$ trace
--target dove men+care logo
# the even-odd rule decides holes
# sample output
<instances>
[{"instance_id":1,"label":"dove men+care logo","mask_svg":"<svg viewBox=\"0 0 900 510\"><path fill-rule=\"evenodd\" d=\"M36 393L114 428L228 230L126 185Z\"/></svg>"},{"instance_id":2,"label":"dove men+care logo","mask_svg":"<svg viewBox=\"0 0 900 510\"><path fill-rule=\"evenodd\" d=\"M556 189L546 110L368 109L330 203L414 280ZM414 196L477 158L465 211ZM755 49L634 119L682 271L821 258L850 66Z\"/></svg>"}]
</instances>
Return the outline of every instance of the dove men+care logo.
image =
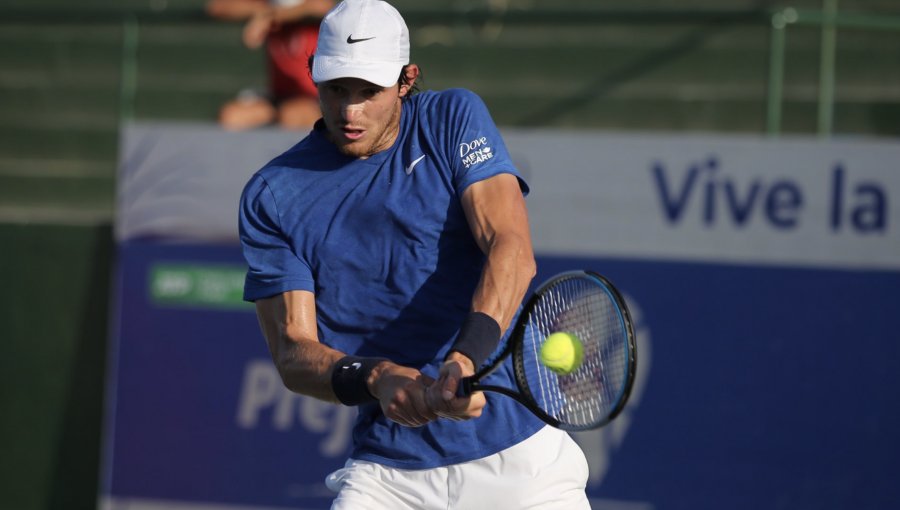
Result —
<instances>
[{"instance_id":1,"label":"dove men+care logo","mask_svg":"<svg viewBox=\"0 0 900 510\"><path fill-rule=\"evenodd\" d=\"M492 158L493 156L492 150L486 137L481 137L468 142L459 144L459 156L466 169L472 166Z\"/></svg>"}]
</instances>

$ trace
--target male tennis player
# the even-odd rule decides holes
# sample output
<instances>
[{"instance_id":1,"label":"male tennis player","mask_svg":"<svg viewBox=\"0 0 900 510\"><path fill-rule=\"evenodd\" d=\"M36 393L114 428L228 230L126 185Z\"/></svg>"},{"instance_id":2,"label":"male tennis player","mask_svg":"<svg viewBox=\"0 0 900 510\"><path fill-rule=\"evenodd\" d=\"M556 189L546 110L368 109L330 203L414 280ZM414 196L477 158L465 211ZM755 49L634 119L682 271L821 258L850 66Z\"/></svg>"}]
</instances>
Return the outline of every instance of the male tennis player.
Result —
<instances>
[{"instance_id":1,"label":"male tennis player","mask_svg":"<svg viewBox=\"0 0 900 510\"><path fill-rule=\"evenodd\" d=\"M311 73L318 87L323 116L307 137L252 176L241 198L240 234L248 267L244 299L255 301L260 324L285 385L294 392L359 407L350 461L325 481L338 494L331 509L586 509L587 465L583 454L566 433L546 426L512 399L475 394L470 398L456 398L456 385L494 352L515 315L535 271L524 197L526 189L484 104L475 94L461 89L413 94L420 68L410 62L407 24L393 7L379 0L344 0L323 19ZM510 363L487 378L488 384L513 385Z\"/></svg>"}]
</instances>

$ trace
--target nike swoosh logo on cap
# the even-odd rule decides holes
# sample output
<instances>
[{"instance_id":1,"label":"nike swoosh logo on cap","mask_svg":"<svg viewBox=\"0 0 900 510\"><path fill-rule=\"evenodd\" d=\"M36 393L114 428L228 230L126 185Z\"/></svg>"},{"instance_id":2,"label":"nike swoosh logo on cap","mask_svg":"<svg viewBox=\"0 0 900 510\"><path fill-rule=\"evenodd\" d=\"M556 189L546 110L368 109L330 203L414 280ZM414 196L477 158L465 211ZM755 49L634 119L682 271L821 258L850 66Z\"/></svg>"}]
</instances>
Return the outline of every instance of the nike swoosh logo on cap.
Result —
<instances>
[{"instance_id":1,"label":"nike swoosh logo on cap","mask_svg":"<svg viewBox=\"0 0 900 510\"><path fill-rule=\"evenodd\" d=\"M352 39L352 35L348 35L348 37L346 41L348 44L354 44L360 42L367 41L375 38L374 36L372 37L356 39Z\"/></svg>"},{"instance_id":2,"label":"nike swoosh logo on cap","mask_svg":"<svg viewBox=\"0 0 900 510\"><path fill-rule=\"evenodd\" d=\"M407 175L411 174L415 166L420 162L427 156L423 155L411 162L407 168L405 170Z\"/></svg>"}]
</instances>

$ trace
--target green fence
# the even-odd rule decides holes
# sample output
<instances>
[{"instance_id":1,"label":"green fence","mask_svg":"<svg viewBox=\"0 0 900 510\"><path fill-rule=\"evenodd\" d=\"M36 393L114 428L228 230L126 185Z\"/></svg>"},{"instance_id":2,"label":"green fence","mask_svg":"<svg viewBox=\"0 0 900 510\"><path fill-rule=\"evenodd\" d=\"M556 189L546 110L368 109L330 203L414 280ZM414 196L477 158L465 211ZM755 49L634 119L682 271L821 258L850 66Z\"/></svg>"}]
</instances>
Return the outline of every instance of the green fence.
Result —
<instances>
[{"instance_id":1,"label":"green fence","mask_svg":"<svg viewBox=\"0 0 900 510\"><path fill-rule=\"evenodd\" d=\"M0 450L0 508L15 510L76 510L94 508L98 486L103 392L105 365L112 237L109 226L72 227L0 224L0 276L4 289L0 302Z\"/></svg>"},{"instance_id":2,"label":"green fence","mask_svg":"<svg viewBox=\"0 0 900 510\"><path fill-rule=\"evenodd\" d=\"M834 130L835 90L837 69L837 30L853 30L865 32L878 31L900 32L900 17L896 16L853 13L837 13L837 0L824 0L823 10L798 10L791 7L777 10L772 14L771 46L768 95L767 102L767 132L771 135L778 135L781 131L782 116L783 84L785 73L785 55L787 51L787 33L790 26L807 26L821 30L816 131L821 136L831 136ZM888 87L897 84L897 75L889 72L884 82L876 79L875 83ZM883 50L872 46L869 51L877 53ZM877 123L872 130L877 133L881 131ZM895 107L888 115L894 117L897 113ZM897 135L894 130L888 130L887 134ZM888 69L895 67L888 64ZM895 65L897 58L893 55Z\"/></svg>"},{"instance_id":3,"label":"green fence","mask_svg":"<svg viewBox=\"0 0 900 510\"><path fill-rule=\"evenodd\" d=\"M632 2L625 8L585 1L561 3L548 1L440 2L397 1L412 27L413 57L424 69L424 85L429 88L468 87L482 95L501 126L585 128L632 131L683 131L900 136L900 57L899 6L886 1L843 1L845 9L880 9L864 12L836 9L835 0L797 2L797 8L771 8L767 2L684 2L675 10L666 2L646 0ZM197 0L181 2L123 2L112 9L95 0L79 6L48 0L30 3L14 0L0 10L0 221L62 221L83 225L111 219L119 126L122 118L214 122L219 105L244 88L265 89L264 56L240 46L240 24L216 22L205 17Z\"/></svg>"}]
</instances>

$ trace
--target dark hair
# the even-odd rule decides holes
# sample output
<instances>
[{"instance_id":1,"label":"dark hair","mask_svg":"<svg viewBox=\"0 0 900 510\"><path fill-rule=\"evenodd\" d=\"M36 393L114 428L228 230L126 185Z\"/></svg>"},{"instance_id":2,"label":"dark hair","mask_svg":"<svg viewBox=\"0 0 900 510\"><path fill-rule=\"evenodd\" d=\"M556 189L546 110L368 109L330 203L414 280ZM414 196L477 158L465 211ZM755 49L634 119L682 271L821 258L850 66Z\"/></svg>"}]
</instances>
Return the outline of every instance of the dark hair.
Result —
<instances>
[{"instance_id":1,"label":"dark hair","mask_svg":"<svg viewBox=\"0 0 900 510\"><path fill-rule=\"evenodd\" d=\"M398 80L398 84L402 86L409 86L409 91L403 98L404 100L409 98L414 94L420 92L418 82L422 80L422 75L420 70L418 80L410 86L406 73L409 64L406 64L401 70ZM314 54L311 54L307 60L308 72L311 78L314 58Z\"/></svg>"}]
</instances>

